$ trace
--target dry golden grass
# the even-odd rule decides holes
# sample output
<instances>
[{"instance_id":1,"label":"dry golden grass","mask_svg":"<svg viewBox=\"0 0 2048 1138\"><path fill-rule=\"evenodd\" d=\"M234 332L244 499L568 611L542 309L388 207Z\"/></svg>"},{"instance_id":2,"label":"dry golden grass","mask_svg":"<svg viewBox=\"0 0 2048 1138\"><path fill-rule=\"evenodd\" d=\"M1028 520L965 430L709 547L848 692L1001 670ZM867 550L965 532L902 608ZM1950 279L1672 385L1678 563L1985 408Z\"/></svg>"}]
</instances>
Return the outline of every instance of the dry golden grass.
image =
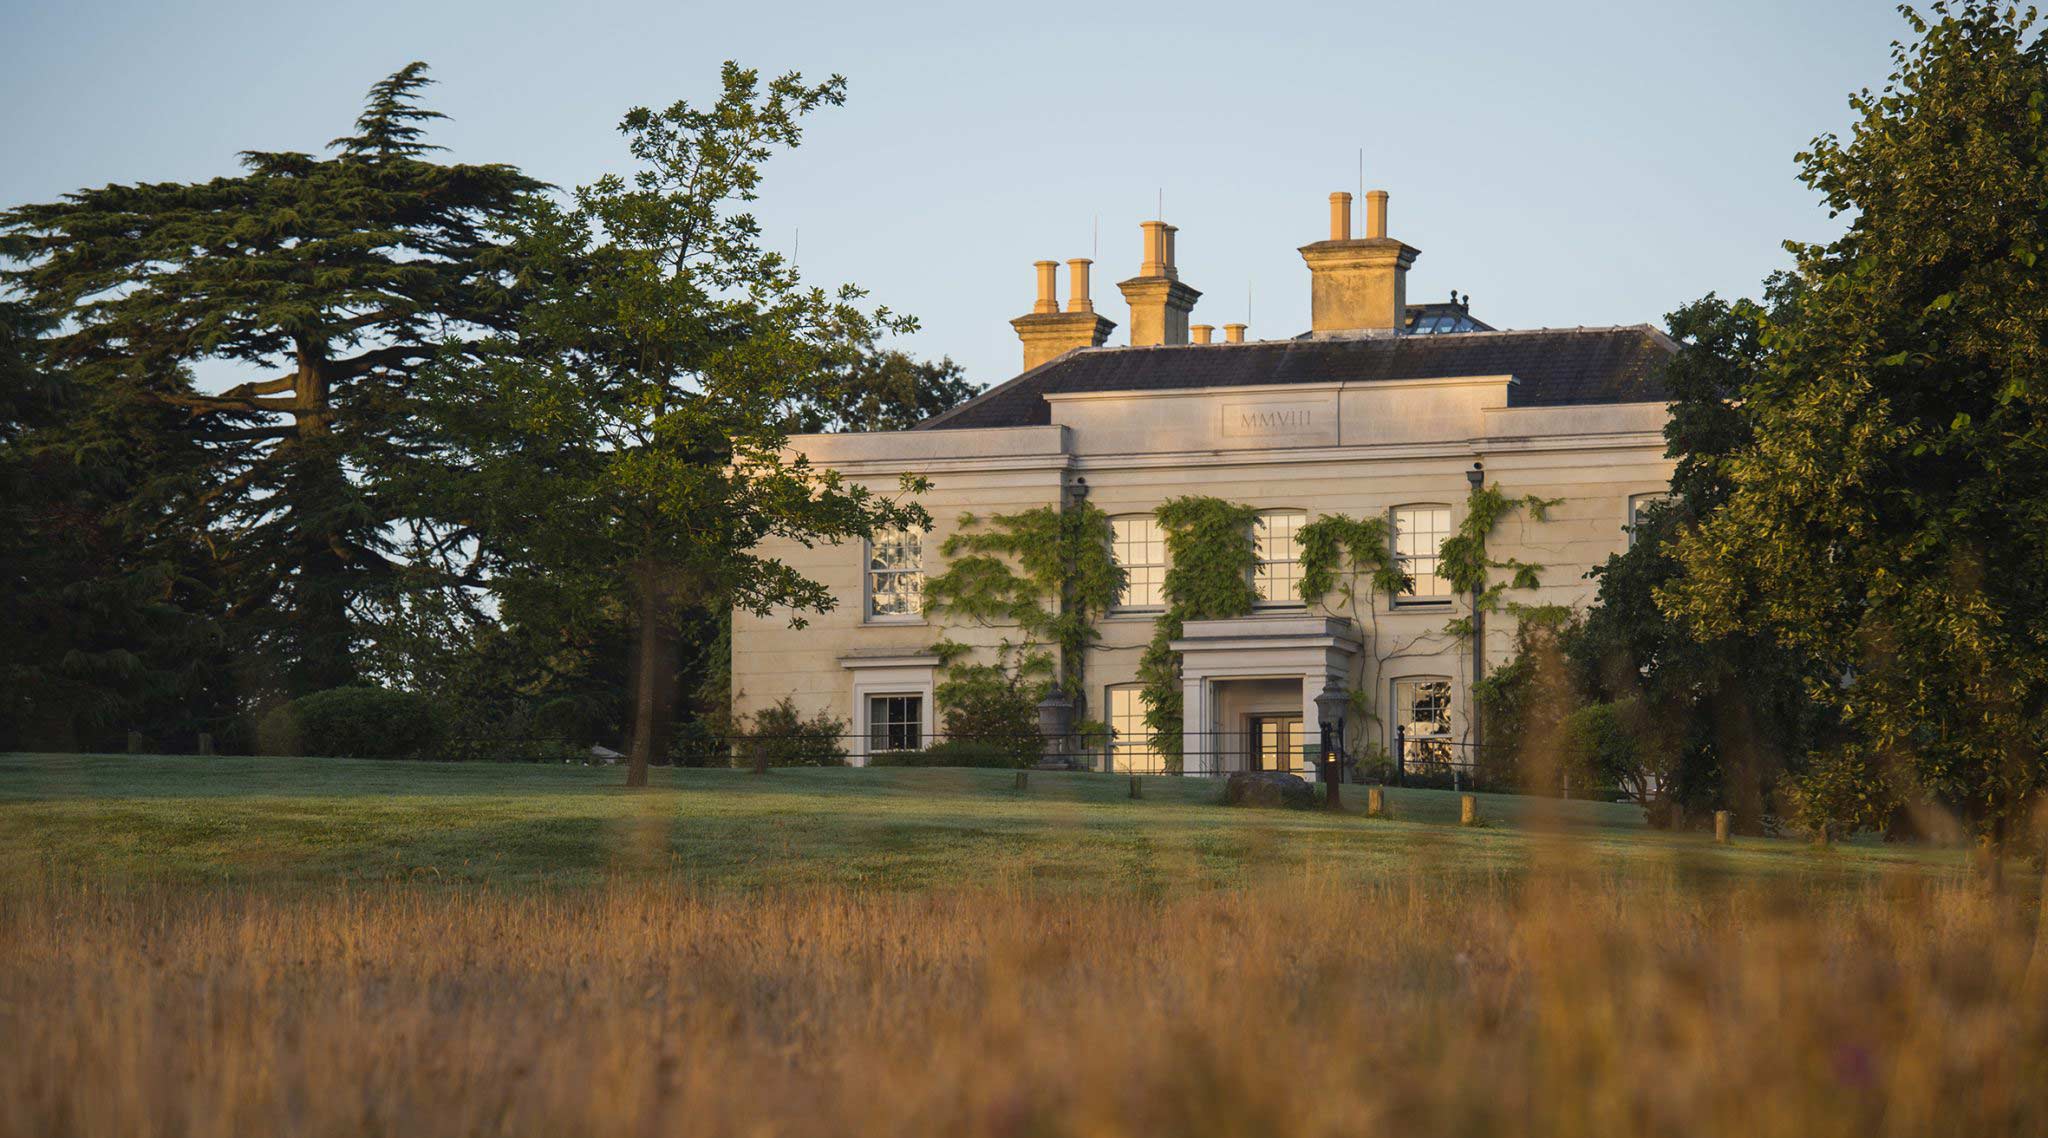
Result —
<instances>
[{"instance_id":1,"label":"dry golden grass","mask_svg":"<svg viewBox=\"0 0 2048 1138\"><path fill-rule=\"evenodd\" d=\"M311 896L41 885L0 893L0 1130L10 1135L871 1134L1016 1135L1548 1135L1711 1134L1763 1136L2041 1134L2048 1128L2048 997L2025 986L2035 940L2030 906L1926 880L1851 891L1701 892L1669 884L1351 885L1298 876L1262 887L1150 900L969 892L912 895L833 890L706 895L651 879L565 893L450 892L403 885Z\"/></svg>"}]
</instances>

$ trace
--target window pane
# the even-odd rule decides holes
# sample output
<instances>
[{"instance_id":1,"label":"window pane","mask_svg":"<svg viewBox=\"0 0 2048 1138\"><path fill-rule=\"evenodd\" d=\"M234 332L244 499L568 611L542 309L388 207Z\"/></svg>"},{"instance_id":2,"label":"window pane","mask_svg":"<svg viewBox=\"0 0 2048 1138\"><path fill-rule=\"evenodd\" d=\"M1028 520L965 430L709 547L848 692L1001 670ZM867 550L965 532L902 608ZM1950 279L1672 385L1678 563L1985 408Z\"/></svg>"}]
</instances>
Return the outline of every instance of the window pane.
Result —
<instances>
[{"instance_id":1,"label":"window pane","mask_svg":"<svg viewBox=\"0 0 2048 1138\"><path fill-rule=\"evenodd\" d=\"M1653 493L1634 495L1629 499L1629 515L1628 519L1629 535L1628 543L1632 548L1636 542L1636 532L1643 523L1644 517L1650 509L1667 501L1669 496L1666 492Z\"/></svg>"},{"instance_id":2,"label":"window pane","mask_svg":"<svg viewBox=\"0 0 2048 1138\"><path fill-rule=\"evenodd\" d=\"M1400 566L1413 580L1413 587L1402 595L1403 599L1424 601L1447 600L1451 597L1450 584L1439 576L1441 544L1450 534L1450 508L1445 506L1410 506L1396 508L1394 512L1395 554Z\"/></svg>"},{"instance_id":3,"label":"window pane","mask_svg":"<svg viewBox=\"0 0 2048 1138\"><path fill-rule=\"evenodd\" d=\"M1269 603L1288 604L1300 603L1299 587L1300 569L1297 535L1299 528L1306 523L1306 514L1299 512L1273 512L1260 515L1254 530L1256 557L1253 584L1258 596Z\"/></svg>"},{"instance_id":4,"label":"window pane","mask_svg":"<svg viewBox=\"0 0 2048 1138\"><path fill-rule=\"evenodd\" d=\"M921 613L924 578L921 553L921 533L905 530L890 530L876 533L869 545L867 584L869 617L911 617Z\"/></svg>"},{"instance_id":5,"label":"window pane","mask_svg":"<svg viewBox=\"0 0 2048 1138\"><path fill-rule=\"evenodd\" d=\"M1164 606L1163 587L1167 563L1164 535L1155 517L1141 515L1112 519L1113 553L1117 563L1126 570L1127 582L1117 608L1155 608Z\"/></svg>"},{"instance_id":6,"label":"window pane","mask_svg":"<svg viewBox=\"0 0 2048 1138\"><path fill-rule=\"evenodd\" d=\"M915 750L921 748L922 718L922 696L876 696L869 699L869 751Z\"/></svg>"},{"instance_id":7,"label":"window pane","mask_svg":"<svg viewBox=\"0 0 2048 1138\"><path fill-rule=\"evenodd\" d=\"M1442 678L1420 678L1394 681L1393 711L1403 735L1403 761L1412 769L1441 765L1451 761L1451 682Z\"/></svg>"},{"instance_id":8,"label":"window pane","mask_svg":"<svg viewBox=\"0 0 2048 1138\"><path fill-rule=\"evenodd\" d=\"M1163 757L1150 743L1151 733L1144 721L1146 706L1143 689L1137 685L1117 685L1107 689L1108 724L1112 731L1110 743L1110 769L1117 773L1158 773L1164 770Z\"/></svg>"}]
</instances>

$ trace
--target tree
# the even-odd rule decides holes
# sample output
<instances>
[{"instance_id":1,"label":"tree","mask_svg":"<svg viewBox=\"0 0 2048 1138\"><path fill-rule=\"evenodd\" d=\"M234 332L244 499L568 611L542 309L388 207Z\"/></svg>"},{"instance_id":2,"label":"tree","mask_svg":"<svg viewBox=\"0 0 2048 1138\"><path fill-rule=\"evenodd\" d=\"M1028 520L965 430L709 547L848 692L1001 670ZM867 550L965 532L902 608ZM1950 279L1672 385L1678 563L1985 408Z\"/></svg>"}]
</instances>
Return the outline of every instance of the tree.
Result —
<instances>
[{"instance_id":1,"label":"tree","mask_svg":"<svg viewBox=\"0 0 2048 1138\"><path fill-rule=\"evenodd\" d=\"M1658 591L1659 603L1702 636L1769 635L1810 657L1818 674L1811 694L1838 713L1850 734L1828 773L1856 772L1863 789L1909 787L1972 823L1992 850L2002 849L2048 777L2048 496L2048 296L2039 259L2048 249L2048 55L2034 15L1975 0L1905 14L1919 39L1894 46L1895 69L1883 91L1852 96L1856 120L1847 141L1823 135L1802 158L1803 178L1849 224L1835 242L1788 245L1797 260L1797 303L1764 322L1765 359L1743 391L1742 414L1753 436L1716 467L1728 486L1727 502L1677 541L1683 576ZM1809 800L1843 802L1834 791Z\"/></svg>"},{"instance_id":2,"label":"tree","mask_svg":"<svg viewBox=\"0 0 2048 1138\"><path fill-rule=\"evenodd\" d=\"M808 86L793 73L762 84L757 72L728 63L715 106L631 110L620 126L639 168L630 179L611 175L576 191L570 204L532 201L515 223L515 246L535 290L507 330L429 376L423 438L450 515L473 519L489 559L492 587L513 605L617 603L633 629L628 785L645 785L648 764L664 754L679 691L675 671L682 625L690 614L733 604L752 613L824 611L837 603L829 589L759 549L771 535L808 544L859 539L882 527L928 524L923 509L810 465L785 447L825 391L874 365L879 337L915 326L908 318L862 307L858 289L808 289L782 257L759 248L757 223L741 206L755 198L763 164L776 149L797 146L804 114L844 101L843 79Z\"/></svg>"},{"instance_id":3,"label":"tree","mask_svg":"<svg viewBox=\"0 0 2048 1138\"><path fill-rule=\"evenodd\" d=\"M182 413L213 466L189 527L221 540L236 627L252 630L246 648L268 664L251 675L251 687L290 693L333 687L353 679L361 624L375 598L412 566L429 565L464 547L464 528L408 515L379 479L390 460L391 424L404 416L418 368L450 344L503 324L517 301L508 261L492 233L539 184L506 165L443 165L429 160L423 124L441 116L417 105L426 65L414 62L373 87L355 133L333 140L328 159L297 152L245 151L240 175L201 182L112 185L0 213L0 250L19 264L3 276L32 306L64 321L44 347L51 364L89 388L125 387ZM258 374L215 393L194 388L190 372Z\"/></svg>"}]
</instances>

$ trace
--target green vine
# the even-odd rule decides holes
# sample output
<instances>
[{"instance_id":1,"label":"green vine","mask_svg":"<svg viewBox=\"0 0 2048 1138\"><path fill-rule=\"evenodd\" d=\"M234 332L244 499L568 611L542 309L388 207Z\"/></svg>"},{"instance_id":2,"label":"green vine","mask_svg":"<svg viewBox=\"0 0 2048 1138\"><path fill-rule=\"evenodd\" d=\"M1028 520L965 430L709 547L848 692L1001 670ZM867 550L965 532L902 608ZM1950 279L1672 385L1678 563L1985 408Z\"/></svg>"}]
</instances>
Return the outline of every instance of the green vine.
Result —
<instances>
[{"instance_id":1,"label":"green vine","mask_svg":"<svg viewBox=\"0 0 2048 1138\"><path fill-rule=\"evenodd\" d=\"M985 627L1016 627L1020 640L1003 639L992 662L973 662L971 647L943 638L933 646L946 677L934 692L940 703L953 708L986 702L1000 688L1034 702L1056 689L1081 700L1086 650L1099 636L1094 624L1111 606L1124 585L1125 573L1114 561L1109 516L1085 500L1063 510L1051 505L983 520L963 513L957 531L942 544L940 553L949 560L944 571L927 580L924 607L927 615L950 616Z\"/></svg>"},{"instance_id":2,"label":"green vine","mask_svg":"<svg viewBox=\"0 0 2048 1138\"><path fill-rule=\"evenodd\" d=\"M1257 561L1253 529L1257 521L1257 510L1212 497L1187 496L1166 501L1155 511L1166 541L1168 564L1163 584L1166 607L1155 623L1154 633L1137 668L1146 704L1145 720L1153 746L1163 755L1168 769L1178 771L1183 757L1183 705L1180 658L1169 646L1183 635L1185 621L1230 618L1250 613L1259 599L1251 582Z\"/></svg>"},{"instance_id":3,"label":"green vine","mask_svg":"<svg viewBox=\"0 0 2048 1138\"><path fill-rule=\"evenodd\" d=\"M1300 593L1306 606L1322 606L1337 615L1348 614L1352 622L1366 632L1375 652L1377 648L1378 595L1394 596L1413 586L1412 578L1402 570L1393 550L1391 525L1385 515L1359 519L1338 515L1323 515L1296 532L1302 566ZM1349 718L1362 723L1380 723L1372 691L1367 685L1361 661L1360 674L1348 680ZM1370 744L1361 731L1352 750L1361 751Z\"/></svg>"},{"instance_id":4,"label":"green vine","mask_svg":"<svg viewBox=\"0 0 2048 1138\"><path fill-rule=\"evenodd\" d=\"M1563 499L1544 499L1532 494L1509 499L1496 484L1472 488L1468 496L1466 513L1455 534L1445 539L1440 550L1440 573L1457 593L1475 595L1474 612L1497 611L1501 606L1500 597L1507 588L1527 590L1538 589L1543 566L1514 559L1494 560L1488 555L1487 540L1500 521L1517 508L1526 509L1536 521L1545 521L1550 507L1560 504ZM1474 625L1471 614L1448 621L1446 631L1461 638L1470 638ZM1491 581L1495 570L1509 571L1506 580Z\"/></svg>"}]
</instances>

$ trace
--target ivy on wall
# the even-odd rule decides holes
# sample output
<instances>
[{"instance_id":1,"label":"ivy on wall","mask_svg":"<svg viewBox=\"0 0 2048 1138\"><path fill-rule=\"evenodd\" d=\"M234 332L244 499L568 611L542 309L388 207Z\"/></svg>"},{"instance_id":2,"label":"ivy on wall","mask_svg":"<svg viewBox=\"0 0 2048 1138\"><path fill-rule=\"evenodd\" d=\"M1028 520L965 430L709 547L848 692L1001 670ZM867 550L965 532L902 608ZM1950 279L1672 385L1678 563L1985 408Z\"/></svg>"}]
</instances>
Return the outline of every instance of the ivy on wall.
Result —
<instances>
[{"instance_id":1,"label":"ivy on wall","mask_svg":"<svg viewBox=\"0 0 2048 1138\"><path fill-rule=\"evenodd\" d=\"M1502 520L1516 509L1525 509L1537 521L1547 520L1548 509L1561 503L1562 499L1544 499L1532 494L1510 499L1496 484L1474 487L1468 495L1466 513L1455 534L1445 539L1440 550L1439 572L1457 594L1474 595L1474 612L1491 612L1501 608L1500 596L1509 588L1532 590L1539 587L1543 566L1514 559L1495 560L1488 554L1487 539ZM1470 638L1475 624L1470 614L1447 622L1446 631L1461 638ZM1495 570L1508 571L1505 580L1492 581Z\"/></svg>"},{"instance_id":2,"label":"ivy on wall","mask_svg":"<svg viewBox=\"0 0 2048 1138\"><path fill-rule=\"evenodd\" d=\"M1162 585L1166 606L1156 622L1153 635L1140 660L1138 672L1146 703L1145 722L1168 770L1178 771L1183 757L1181 660L1169 645L1183 634L1185 621L1229 618L1249 614L1258 600L1252 581L1257 559L1253 528L1258 519L1256 509L1212 497L1186 496L1164 502L1155 512L1165 538L1169 562Z\"/></svg>"},{"instance_id":3,"label":"ivy on wall","mask_svg":"<svg viewBox=\"0 0 2048 1138\"><path fill-rule=\"evenodd\" d=\"M949 713L978 708L977 720L996 718L1012 729L1017 705L1030 705L1057 688L1078 701L1083 698L1085 650L1099 637L1095 625L1123 589L1125 573L1114 561L1109 515L1084 500L1064 509L1049 505L985 520L963 513L957 529L940 547L948 566L926 582L924 608L927 615L951 617L985 627L1015 627L1020 638L1002 640L994 661L973 661L973 648L944 638L933 646L945 675L933 694Z\"/></svg>"},{"instance_id":4,"label":"ivy on wall","mask_svg":"<svg viewBox=\"0 0 2048 1138\"><path fill-rule=\"evenodd\" d=\"M1393 651L1382 649L1378 627L1379 595L1395 596L1413 586L1412 578L1402 570L1394 552L1391 523L1385 515L1361 519L1332 514L1321 516L1296 532L1302 567L1300 590L1305 605L1322 606L1334 614L1344 615L1366 632L1365 649L1374 653L1374 677L1381 673ZM1367 674L1362 658L1347 678L1350 719L1363 723L1379 723L1373 691L1367 684ZM1375 745L1373 734L1352 731L1347 749L1362 760Z\"/></svg>"}]
</instances>

